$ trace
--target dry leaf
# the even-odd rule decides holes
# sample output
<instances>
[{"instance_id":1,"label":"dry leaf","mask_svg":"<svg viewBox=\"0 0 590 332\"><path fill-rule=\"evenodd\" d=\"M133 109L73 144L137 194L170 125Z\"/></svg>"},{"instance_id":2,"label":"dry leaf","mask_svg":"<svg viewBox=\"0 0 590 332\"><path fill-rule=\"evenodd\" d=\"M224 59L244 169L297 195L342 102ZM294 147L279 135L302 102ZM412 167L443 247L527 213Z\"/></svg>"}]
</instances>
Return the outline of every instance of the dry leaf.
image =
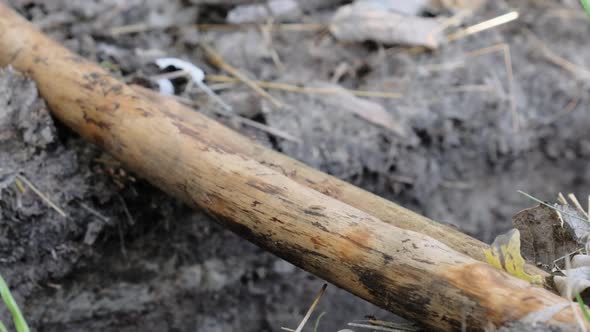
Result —
<instances>
[{"instance_id":1,"label":"dry leaf","mask_svg":"<svg viewBox=\"0 0 590 332\"><path fill-rule=\"evenodd\" d=\"M297 1L291 0L270 0L265 3L257 3L240 5L229 11L226 20L229 23L233 24L256 23L263 23L271 19L278 22L293 21L301 17L302 12Z\"/></svg>"},{"instance_id":2,"label":"dry leaf","mask_svg":"<svg viewBox=\"0 0 590 332\"><path fill-rule=\"evenodd\" d=\"M332 95L322 95L320 100L335 111L344 111L352 113L369 122L384 128L400 136L406 136L406 131L400 119L395 119L392 114L379 104L356 96L344 89L338 85L326 84L315 84L320 89L336 92Z\"/></svg>"},{"instance_id":3,"label":"dry leaf","mask_svg":"<svg viewBox=\"0 0 590 332\"><path fill-rule=\"evenodd\" d=\"M439 46L443 39L442 32L438 19L413 16L407 16L388 9L382 6L378 6L371 3L357 2L350 5L346 5L339 8L334 16L330 25L330 31L338 40L346 42L361 42L369 40L386 44L399 44L413 46L423 46L431 49L435 49Z\"/></svg>"},{"instance_id":4,"label":"dry leaf","mask_svg":"<svg viewBox=\"0 0 590 332\"><path fill-rule=\"evenodd\" d=\"M421 12L428 7L428 5L433 1L429 0L414 0L410 1L388 0L358 0L355 2L361 2L365 4L370 4L373 6L378 6L385 9L397 12L402 14L409 15L417 15Z\"/></svg>"},{"instance_id":5,"label":"dry leaf","mask_svg":"<svg viewBox=\"0 0 590 332\"><path fill-rule=\"evenodd\" d=\"M573 208L566 205L558 205L557 208L566 213L561 213L562 219L560 219L556 211L546 206L541 205L536 207L523 210L513 217L513 226L519 230L521 234L521 253L526 259L535 263L549 272L556 262L560 268L564 268L564 261L555 261L583 247L585 242L585 235L590 229L589 225L583 221L573 217L576 216L583 217Z\"/></svg>"},{"instance_id":6,"label":"dry leaf","mask_svg":"<svg viewBox=\"0 0 590 332\"><path fill-rule=\"evenodd\" d=\"M516 229L512 229L508 233L497 236L490 248L485 251L486 260L490 264L509 273L510 274L521 279L537 284L542 284L542 277L537 275L533 276L527 274L524 270L525 261L521 255L520 250L520 232Z\"/></svg>"}]
</instances>

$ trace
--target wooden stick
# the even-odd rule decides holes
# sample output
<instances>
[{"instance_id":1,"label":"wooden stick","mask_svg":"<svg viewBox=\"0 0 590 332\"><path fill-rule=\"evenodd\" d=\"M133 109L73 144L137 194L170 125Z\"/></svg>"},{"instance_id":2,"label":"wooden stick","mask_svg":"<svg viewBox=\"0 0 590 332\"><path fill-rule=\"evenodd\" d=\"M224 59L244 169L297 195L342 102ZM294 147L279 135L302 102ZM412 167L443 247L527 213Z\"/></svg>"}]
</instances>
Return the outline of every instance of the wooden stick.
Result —
<instances>
[{"instance_id":1,"label":"wooden stick","mask_svg":"<svg viewBox=\"0 0 590 332\"><path fill-rule=\"evenodd\" d=\"M85 138L104 148L128 167L167 192L193 206L203 208L233 231L285 259L375 304L436 330L459 329L464 321L469 329L482 329L489 324L499 326L551 305L563 303L567 300L453 250L444 244L428 236L388 224L369 214L299 183L288 176L233 149L234 143L220 144L219 139L208 136L208 123L193 115L184 117L120 82L96 65L75 55L43 35L24 19L0 4L0 66L9 64L33 78L54 115ZM569 324L574 321L574 309L570 307L557 314L547 322L552 325ZM409 223L418 217L408 211L394 216Z\"/></svg>"},{"instance_id":2,"label":"wooden stick","mask_svg":"<svg viewBox=\"0 0 590 332\"><path fill-rule=\"evenodd\" d=\"M275 151L259 145L199 113L189 110L171 98L138 86L131 86L140 94L165 108L176 116L203 128L204 134L218 146L225 146L229 149L251 157L263 165L279 172L297 182L359 209L397 227L418 232L433 237L454 249L477 260L485 262L484 251L490 246L465 234L456 229L431 220L401 206L306 165ZM525 267L526 272L532 275L540 275L547 278L550 274L528 263ZM546 282L546 287L550 288L550 282Z\"/></svg>"}]
</instances>

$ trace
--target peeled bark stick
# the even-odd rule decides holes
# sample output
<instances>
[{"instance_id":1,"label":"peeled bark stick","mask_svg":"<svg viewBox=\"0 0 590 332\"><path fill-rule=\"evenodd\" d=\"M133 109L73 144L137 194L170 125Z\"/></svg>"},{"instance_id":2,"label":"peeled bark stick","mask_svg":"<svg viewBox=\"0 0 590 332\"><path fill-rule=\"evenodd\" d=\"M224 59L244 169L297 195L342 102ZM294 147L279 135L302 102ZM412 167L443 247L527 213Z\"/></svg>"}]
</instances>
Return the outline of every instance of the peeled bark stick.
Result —
<instances>
[{"instance_id":1,"label":"peeled bark stick","mask_svg":"<svg viewBox=\"0 0 590 332\"><path fill-rule=\"evenodd\" d=\"M206 135L207 123L186 122L167 108L146 98L106 73L97 65L84 60L44 36L25 20L4 6L0 5L0 65L10 64L33 78L55 116L88 140L106 149L129 168L164 190L191 205L203 208L233 231L285 259L377 305L437 330L454 330L465 324L471 329L482 329L490 323L496 326L518 319L534 311L569 301L453 250L439 241L425 235L390 225L362 211L301 184L225 145L221 145ZM572 324L576 307L568 307L549 320L551 325Z\"/></svg>"},{"instance_id":2,"label":"peeled bark stick","mask_svg":"<svg viewBox=\"0 0 590 332\"><path fill-rule=\"evenodd\" d=\"M179 103L173 98L162 95L155 91L138 86L131 87L153 102L160 105L187 123L204 128L201 132L215 144L251 157L263 165L279 172L297 182L359 209L397 227L418 232L432 237L444 243L453 249L480 261L486 262L484 251L489 248L487 244L465 234L455 228L444 225L427 218L376 195L306 165L285 155L257 144L234 131L199 113L194 111ZM532 275L540 275L545 278L551 276L546 271L528 263L525 267L526 272ZM545 284L547 288L552 289L549 282Z\"/></svg>"}]
</instances>

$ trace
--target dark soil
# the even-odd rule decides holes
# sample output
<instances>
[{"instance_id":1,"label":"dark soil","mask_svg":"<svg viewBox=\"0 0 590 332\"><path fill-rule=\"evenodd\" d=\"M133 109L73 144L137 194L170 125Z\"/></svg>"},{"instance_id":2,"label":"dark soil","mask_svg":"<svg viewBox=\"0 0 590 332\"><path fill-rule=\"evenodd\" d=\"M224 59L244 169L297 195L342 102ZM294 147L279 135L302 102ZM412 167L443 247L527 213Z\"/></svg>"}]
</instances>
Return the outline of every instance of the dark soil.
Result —
<instances>
[{"instance_id":1,"label":"dark soil","mask_svg":"<svg viewBox=\"0 0 590 332\"><path fill-rule=\"evenodd\" d=\"M222 23L231 6L211 4L217 1L150 0L146 1L44 1L10 0L11 5L68 48L109 68L128 82L149 82L145 79L156 72L154 58L172 56L189 60L210 73L221 73L208 65L197 43L205 39L229 62L253 78L313 87L335 84L351 89L400 92L400 99L364 98L385 107L398 121L400 129L394 133L341 110L336 99L318 95L269 91L289 107L279 110L240 84L217 86L219 95L242 115L299 138L301 143L286 141L223 117L217 119L266 145L433 218L451 224L487 242L511 227L511 215L534 204L516 192L520 189L544 199L552 199L560 191L586 195L590 177L587 102L588 75L583 68L590 65L590 50L587 46L590 24L575 1L491 1L464 22L466 26L516 9L522 14L518 21L450 43L431 53L374 44L342 44L323 32L273 31L270 47L259 27L236 30L197 30L192 23ZM0 71L0 270L36 331L273 331L296 326L324 282L224 230L201 211L193 211L123 169L116 161L53 120L31 81L9 68ZM316 312L325 312L320 331L335 331L346 328L346 323L370 315L393 321L391 315L331 285ZM305 2L304 22L325 22L342 1ZM514 77L509 81L502 50L477 56L472 52L503 43L509 47ZM141 22L156 28L112 37L109 28ZM193 88L180 93L199 102L201 110L218 107ZM22 179L29 181L67 214L67 219L45 203ZM554 62L556 54L579 67L569 71ZM280 70L271 57L276 51L285 69ZM335 78L336 68L346 66L349 70ZM183 80L174 81L180 91L187 85ZM2 310L0 316L6 323L9 314ZM518 126L510 105L512 96Z\"/></svg>"}]
</instances>

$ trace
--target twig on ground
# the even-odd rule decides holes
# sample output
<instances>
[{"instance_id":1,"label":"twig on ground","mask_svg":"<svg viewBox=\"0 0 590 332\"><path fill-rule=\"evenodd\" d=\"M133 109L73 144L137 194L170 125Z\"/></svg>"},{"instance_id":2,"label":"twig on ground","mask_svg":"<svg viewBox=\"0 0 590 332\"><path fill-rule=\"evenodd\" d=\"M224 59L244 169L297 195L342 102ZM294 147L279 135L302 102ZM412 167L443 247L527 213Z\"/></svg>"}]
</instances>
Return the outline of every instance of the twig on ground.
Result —
<instances>
[{"instance_id":1,"label":"twig on ground","mask_svg":"<svg viewBox=\"0 0 590 332\"><path fill-rule=\"evenodd\" d=\"M273 44L272 27L273 23L273 19L269 18L266 24L260 26L260 30L264 41L266 45L270 52L271 57L275 66L279 72L284 71L284 66L280 58L278 53Z\"/></svg>"},{"instance_id":2,"label":"twig on ground","mask_svg":"<svg viewBox=\"0 0 590 332\"><path fill-rule=\"evenodd\" d=\"M393 329L395 331L416 331L421 330L412 323L407 323L401 322L399 323L386 321L375 319L369 319L367 320L358 320L348 324L351 326L350 324L358 324L371 326L372 330L375 327L381 327ZM363 324L367 322L369 324Z\"/></svg>"},{"instance_id":3,"label":"twig on ground","mask_svg":"<svg viewBox=\"0 0 590 332\"><path fill-rule=\"evenodd\" d=\"M569 205L569 204L566 199L564 195L560 192L558 194L557 200L560 204L565 205Z\"/></svg>"},{"instance_id":4,"label":"twig on ground","mask_svg":"<svg viewBox=\"0 0 590 332\"><path fill-rule=\"evenodd\" d=\"M587 218L589 218L589 216L585 209L582 206L577 199L577 198L574 193L569 193L567 197L570 199L578 211Z\"/></svg>"},{"instance_id":5,"label":"twig on ground","mask_svg":"<svg viewBox=\"0 0 590 332\"><path fill-rule=\"evenodd\" d=\"M295 331L296 332L301 332L306 323L315 309L324 293L325 293L328 284L324 284L321 289L317 296L308 310L306 314Z\"/></svg>"},{"instance_id":6,"label":"twig on ground","mask_svg":"<svg viewBox=\"0 0 590 332\"><path fill-rule=\"evenodd\" d=\"M250 79L244 74L234 67L228 63L211 47L204 43L202 43L201 46L205 52L209 61L214 65L219 68L229 73L236 78L244 83L261 96L269 100L275 107L280 108L284 107L283 103L278 100L269 94L264 90L254 81Z\"/></svg>"},{"instance_id":7,"label":"twig on ground","mask_svg":"<svg viewBox=\"0 0 590 332\"><path fill-rule=\"evenodd\" d=\"M286 140L297 143L301 143L300 139L292 135L280 130L263 124L244 117L236 114L230 113L224 110L214 109L213 111L222 116L231 117L236 120L240 123L257 129L265 132L274 136L279 137ZM179 102L189 106L199 106L196 102L187 98L182 97L178 96L172 96Z\"/></svg>"},{"instance_id":8,"label":"twig on ground","mask_svg":"<svg viewBox=\"0 0 590 332\"><path fill-rule=\"evenodd\" d=\"M281 327L282 330L298 332L301 332L303 328L309 319L315 308L317 306L327 287L327 284L324 284L321 289L320 291L311 305L305 315L297 328L298 329L292 330L287 328Z\"/></svg>"},{"instance_id":9,"label":"twig on ground","mask_svg":"<svg viewBox=\"0 0 590 332\"><path fill-rule=\"evenodd\" d=\"M123 210L128 220L129 225L131 226L135 224L135 220L131 214L123 197L119 194L117 196L120 201L123 208Z\"/></svg>"},{"instance_id":10,"label":"twig on ground","mask_svg":"<svg viewBox=\"0 0 590 332\"><path fill-rule=\"evenodd\" d=\"M67 218L67 214L59 207L55 204L43 193L38 189L27 179L23 176L19 174L17 174L15 179L18 179L24 183L48 205L61 215L62 217Z\"/></svg>"},{"instance_id":11,"label":"twig on ground","mask_svg":"<svg viewBox=\"0 0 590 332\"><path fill-rule=\"evenodd\" d=\"M512 120L513 130L517 130L519 127L519 118L516 107L513 84L513 68L509 45L505 43L500 43L494 45L485 47L466 53L462 59L451 62L421 66L421 69L432 71L451 70L457 67L465 64L468 59L480 57L487 54L498 52L502 54L504 62L507 79L507 90L509 97L510 109Z\"/></svg>"},{"instance_id":12,"label":"twig on ground","mask_svg":"<svg viewBox=\"0 0 590 332\"><path fill-rule=\"evenodd\" d=\"M107 217L102 214L81 201L79 201L79 205L88 212L102 220L102 221L106 223L110 223L110 218Z\"/></svg>"},{"instance_id":13,"label":"twig on ground","mask_svg":"<svg viewBox=\"0 0 590 332\"><path fill-rule=\"evenodd\" d=\"M342 93L342 89L322 88L304 87L287 83L261 81L252 81L259 86L264 88L298 93L309 94L332 95ZM355 90L343 89L356 96L367 97L372 97L394 99L402 98L402 95L398 93L379 91ZM239 80L225 75L207 75L207 80L218 82L239 82Z\"/></svg>"},{"instance_id":14,"label":"twig on ground","mask_svg":"<svg viewBox=\"0 0 590 332\"><path fill-rule=\"evenodd\" d=\"M515 11L510 12L474 25L468 27L448 35L447 36L448 41L453 41L464 37L470 35L502 25L517 19L519 17L519 13Z\"/></svg>"},{"instance_id":15,"label":"twig on ground","mask_svg":"<svg viewBox=\"0 0 590 332\"><path fill-rule=\"evenodd\" d=\"M269 28L276 31L295 32L316 32L321 31L327 29L327 25L319 23L284 23L282 24L273 24L269 26ZM255 27L258 25L254 23L234 24L217 24L205 23L203 24L196 24L193 26L200 30L240 30L249 27Z\"/></svg>"},{"instance_id":16,"label":"twig on ground","mask_svg":"<svg viewBox=\"0 0 590 332\"><path fill-rule=\"evenodd\" d=\"M543 41L530 30L526 29L524 30L531 39L533 41L537 44L542 54L548 61L570 73L575 79L590 80L590 70L589 70L566 59L560 56L556 53Z\"/></svg>"},{"instance_id":17,"label":"twig on ground","mask_svg":"<svg viewBox=\"0 0 590 332\"><path fill-rule=\"evenodd\" d=\"M362 328L366 329L370 329L374 331L381 331L394 332L398 332L401 330L397 328L392 328L381 326L379 326L368 324L354 323L352 322L347 324L349 326ZM414 330L408 330L411 331L416 331Z\"/></svg>"}]
</instances>

